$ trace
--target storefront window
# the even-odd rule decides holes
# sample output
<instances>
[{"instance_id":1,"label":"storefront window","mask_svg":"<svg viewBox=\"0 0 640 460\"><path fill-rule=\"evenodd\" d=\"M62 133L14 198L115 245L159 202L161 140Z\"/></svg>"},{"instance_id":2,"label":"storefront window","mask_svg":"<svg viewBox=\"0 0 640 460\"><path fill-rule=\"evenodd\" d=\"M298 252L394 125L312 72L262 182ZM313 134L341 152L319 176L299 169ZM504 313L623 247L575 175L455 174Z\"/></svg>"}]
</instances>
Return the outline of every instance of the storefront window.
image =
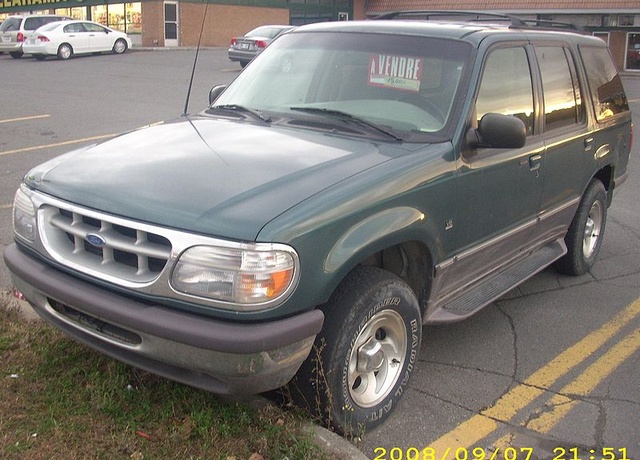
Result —
<instances>
[{"instance_id":1,"label":"storefront window","mask_svg":"<svg viewBox=\"0 0 640 460\"><path fill-rule=\"evenodd\" d=\"M126 13L126 32L129 34L141 34L142 30L142 25L141 2L135 3L125 3Z\"/></svg>"},{"instance_id":2,"label":"storefront window","mask_svg":"<svg viewBox=\"0 0 640 460\"><path fill-rule=\"evenodd\" d=\"M640 33L627 33L627 52L626 59L625 68L629 70L640 70Z\"/></svg>"},{"instance_id":3,"label":"storefront window","mask_svg":"<svg viewBox=\"0 0 640 460\"><path fill-rule=\"evenodd\" d=\"M73 8L59 8L55 10L55 14L67 16L72 18L76 20L87 20L86 13L86 7L75 7Z\"/></svg>"},{"instance_id":4,"label":"storefront window","mask_svg":"<svg viewBox=\"0 0 640 460\"><path fill-rule=\"evenodd\" d=\"M125 11L124 4L109 4L108 7L108 26L116 30L120 31L125 32Z\"/></svg>"},{"instance_id":5,"label":"storefront window","mask_svg":"<svg viewBox=\"0 0 640 460\"><path fill-rule=\"evenodd\" d=\"M99 5L91 7L91 17L93 21L117 30L125 32L128 34L141 34L142 28L141 2L127 3L115 4Z\"/></svg>"},{"instance_id":6,"label":"storefront window","mask_svg":"<svg viewBox=\"0 0 640 460\"><path fill-rule=\"evenodd\" d=\"M92 21L105 25L108 25L108 10L106 5L100 5L96 6L91 6L91 17Z\"/></svg>"}]
</instances>

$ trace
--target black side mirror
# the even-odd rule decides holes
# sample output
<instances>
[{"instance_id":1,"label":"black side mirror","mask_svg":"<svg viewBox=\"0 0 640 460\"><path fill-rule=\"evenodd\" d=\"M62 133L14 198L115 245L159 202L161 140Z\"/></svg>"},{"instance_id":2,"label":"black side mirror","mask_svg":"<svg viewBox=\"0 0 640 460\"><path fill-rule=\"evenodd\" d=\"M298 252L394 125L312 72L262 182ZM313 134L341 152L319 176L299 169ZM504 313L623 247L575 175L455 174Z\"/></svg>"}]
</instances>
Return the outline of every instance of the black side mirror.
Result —
<instances>
[{"instance_id":1,"label":"black side mirror","mask_svg":"<svg viewBox=\"0 0 640 460\"><path fill-rule=\"evenodd\" d=\"M526 142L526 128L524 122L517 117L494 113L486 113L479 122L479 127L468 134L469 145L473 148L481 147L490 148L520 148L524 146Z\"/></svg>"},{"instance_id":2,"label":"black side mirror","mask_svg":"<svg viewBox=\"0 0 640 460\"><path fill-rule=\"evenodd\" d=\"M220 95L227 87L227 85L219 85L212 88L209 93L209 106L211 106L217 99Z\"/></svg>"}]
</instances>

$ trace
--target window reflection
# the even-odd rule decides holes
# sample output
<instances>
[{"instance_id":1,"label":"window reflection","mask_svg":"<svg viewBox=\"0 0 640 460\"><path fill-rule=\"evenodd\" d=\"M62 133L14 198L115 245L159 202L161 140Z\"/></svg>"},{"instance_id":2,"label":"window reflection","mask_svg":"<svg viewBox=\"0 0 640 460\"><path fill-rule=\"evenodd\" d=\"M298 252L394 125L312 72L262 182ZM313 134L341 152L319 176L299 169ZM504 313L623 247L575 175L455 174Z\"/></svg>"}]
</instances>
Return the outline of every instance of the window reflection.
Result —
<instances>
[{"instance_id":1,"label":"window reflection","mask_svg":"<svg viewBox=\"0 0 640 460\"><path fill-rule=\"evenodd\" d=\"M561 47L536 47L536 54L541 72L544 92L545 114L545 125L548 130L564 126L568 126L582 121L582 106L580 92L575 81L575 70L568 50Z\"/></svg>"},{"instance_id":2,"label":"window reflection","mask_svg":"<svg viewBox=\"0 0 640 460\"><path fill-rule=\"evenodd\" d=\"M477 118L478 122L487 113L496 113L516 116L524 122L529 135L533 133L534 117L532 85L529 65L525 49L521 47L497 49L490 54L485 63L481 85L476 104Z\"/></svg>"}]
</instances>

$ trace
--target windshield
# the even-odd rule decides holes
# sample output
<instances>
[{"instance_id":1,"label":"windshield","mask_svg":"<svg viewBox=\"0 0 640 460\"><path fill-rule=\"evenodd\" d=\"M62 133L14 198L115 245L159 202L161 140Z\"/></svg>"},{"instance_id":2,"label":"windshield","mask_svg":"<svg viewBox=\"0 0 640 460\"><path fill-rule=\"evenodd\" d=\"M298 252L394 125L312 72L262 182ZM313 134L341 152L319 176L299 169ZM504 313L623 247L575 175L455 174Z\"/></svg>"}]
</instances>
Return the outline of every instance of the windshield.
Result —
<instances>
[{"instance_id":1,"label":"windshield","mask_svg":"<svg viewBox=\"0 0 640 460\"><path fill-rule=\"evenodd\" d=\"M425 141L425 136L441 133L447 125L470 52L470 46L459 41L413 36L342 32L307 32L287 34L278 39L249 66L238 77L216 101L214 106L233 105L290 117L334 117L339 112L375 125L406 140Z\"/></svg>"}]
</instances>

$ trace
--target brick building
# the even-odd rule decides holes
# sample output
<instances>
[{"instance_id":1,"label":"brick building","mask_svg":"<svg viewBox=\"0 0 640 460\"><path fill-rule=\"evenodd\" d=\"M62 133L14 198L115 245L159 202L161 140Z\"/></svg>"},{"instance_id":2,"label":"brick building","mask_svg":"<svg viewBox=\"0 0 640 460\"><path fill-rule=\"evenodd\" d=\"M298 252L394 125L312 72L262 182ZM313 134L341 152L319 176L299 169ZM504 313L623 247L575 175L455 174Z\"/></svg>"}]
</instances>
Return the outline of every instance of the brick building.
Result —
<instances>
[{"instance_id":1,"label":"brick building","mask_svg":"<svg viewBox=\"0 0 640 460\"><path fill-rule=\"evenodd\" d=\"M292 24L299 25L313 22L337 20L364 19L386 12L401 10L480 10L513 14L526 19L546 20L572 23L583 28L585 32L599 36L608 43L618 67L623 70L640 72L640 0L488 0L481 2L474 0L207 0L186 0L146 0L138 2L124 2L117 0L0 0L0 19L7 15L19 12L54 12L82 19L90 19L128 33L136 46L191 46L196 45L203 18L205 19L205 31L202 43L206 46L227 46L230 38L263 24Z\"/></svg>"}]
</instances>

